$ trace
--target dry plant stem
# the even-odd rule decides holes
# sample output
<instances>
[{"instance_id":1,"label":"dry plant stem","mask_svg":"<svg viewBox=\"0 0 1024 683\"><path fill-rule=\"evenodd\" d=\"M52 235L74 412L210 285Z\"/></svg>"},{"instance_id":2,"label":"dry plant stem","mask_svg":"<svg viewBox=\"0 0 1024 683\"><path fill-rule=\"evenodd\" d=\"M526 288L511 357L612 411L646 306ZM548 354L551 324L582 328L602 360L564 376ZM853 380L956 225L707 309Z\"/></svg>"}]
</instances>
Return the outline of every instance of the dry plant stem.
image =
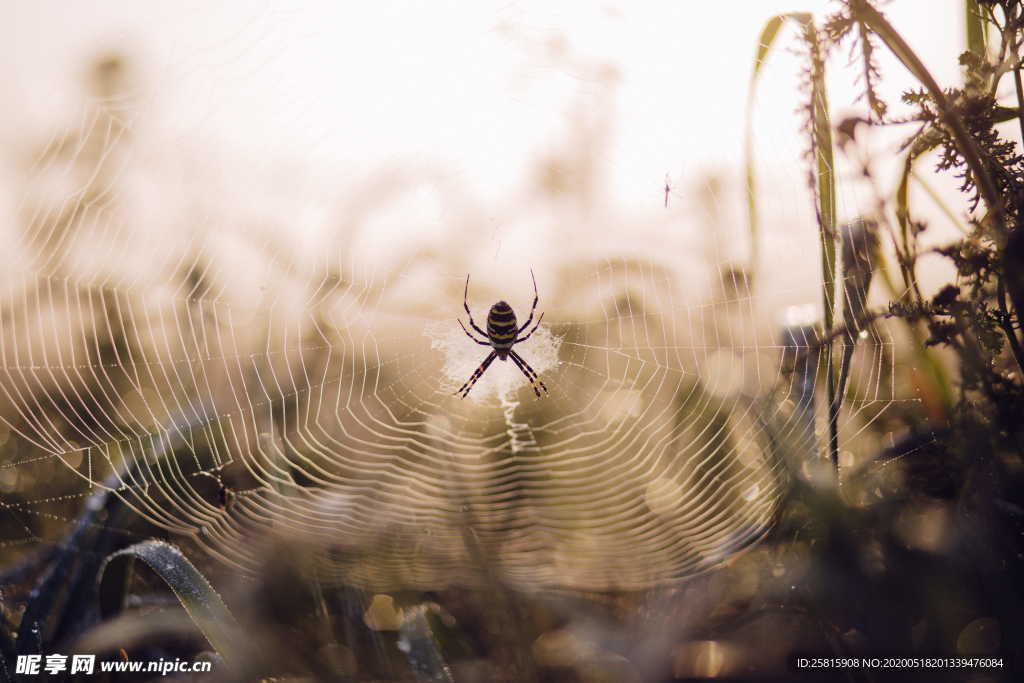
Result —
<instances>
[{"instance_id":1,"label":"dry plant stem","mask_svg":"<svg viewBox=\"0 0 1024 683\"><path fill-rule=\"evenodd\" d=\"M999 50L987 96L992 100L996 99L998 86L1003 76L1009 71L1016 68L1017 64L1015 43L1014 36L1019 27L1015 15L1006 16L1007 22L1001 25L993 8L988 8L988 20L1000 30L1001 37ZM1008 48L1012 48L1008 54Z\"/></svg>"},{"instance_id":2,"label":"dry plant stem","mask_svg":"<svg viewBox=\"0 0 1024 683\"><path fill-rule=\"evenodd\" d=\"M818 353L824 348L832 346L833 342L842 337L852 335L856 335L856 330L849 325L844 325L835 329L829 334L824 336L808 346L795 356L794 362L799 363L806 359L809 354L814 353ZM858 323L865 328L871 323L877 320L888 319L898 315L890 311L876 311L867 313Z\"/></svg>"},{"instance_id":3,"label":"dry plant stem","mask_svg":"<svg viewBox=\"0 0 1024 683\"><path fill-rule=\"evenodd\" d=\"M1020 71L1020 63L1018 57L1017 63L1013 71L1016 93L1018 101L1018 120L1020 125L1022 140L1024 140L1024 88L1022 88L1022 81ZM1014 51L1016 55L1017 48L1015 44Z\"/></svg>"},{"instance_id":4,"label":"dry plant stem","mask_svg":"<svg viewBox=\"0 0 1024 683\"><path fill-rule=\"evenodd\" d=\"M843 346L843 352L840 360L839 375L836 386L832 389L833 397L830 405L829 416L830 440L830 454L832 454L834 468L837 473L839 468L838 457L838 422L840 410L848 381L850 365L855 348L857 337L847 329L847 333L842 337L847 341ZM835 383L835 372L829 372L829 379ZM829 348L830 356L833 348L830 343Z\"/></svg>"},{"instance_id":5,"label":"dry plant stem","mask_svg":"<svg viewBox=\"0 0 1024 683\"><path fill-rule=\"evenodd\" d=\"M997 300L1000 312L1000 324L1007 337L1012 352L1020 370L1024 373L1024 350L1020 345L1012 325L1011 320L1006 303L1006 294L1005 285L1001 275L997 280Z\"/></svg>"},{"instance_id":6,"label":"dry plant stem","mask_svg":"<svg viewBox=\"0 0 1024 683\"><path fill-rule=\"evenodd\" d=\"M828 404L829 408L828 420L829 428L829 442L828 446L829 456L832 464L837 486L839 482L839 453L838 422L842 399L837 390L837 384L833 358L833 347L830 342L826 349L826 358L825 369L827 381L826 389L829 400Z\"/></svg>"},{"instance_id":7,"label":"dry plant stem","mask_svg":"<svg viewBox=\"0 0 1024 683\"><path fill-rule=\"evenodd\" d=\"M994 184L985 167L978 149L963 123L928 70L898 32L892 26L867 0L851 0L850 6L857 18L867 24L928 91L938 107L943 121L947 125L957 142L959 150L969 166L975 182L990 211L995 223L998 239L1004 242L1006 232L1004 207Z\"/></svg>"},{"instance_id":8,"label":"dry plant stem","mask_svg":"<svg viewBox=\"0 0 1024 683\"><path fill-rule=\"evenodd\" d=\"M871 54L868 30L863 22L858 22L858 30L862 48L861 53L863 74L864 74L865 89L868 101L868 119L870 124L881 123L882 116L878 115L879 107L876 90L871 80Z\"/></svg>"},{"instance_id":9,"label":"dry plant stem","mask_svg":"<svg viewBox=\"0 0 1024 683\"><path fill-rule=\"evenodd\" d=\"M1018 40L1019 16L1007 17L1007 23L1006 32L1013 37L1008 41L1004 38L1004 43L1010 42L1010 59L1013 64L1013 76L1018 106L1018 122L1020 127L1022 143L1024 140L1024 91L1020 71L1021 65L1019 51L1020 44ZM1011 350L1020 369L1024 373L1024 351L1021 347L1016 332L1013 327L1007 305L1005 284L1001 274L997 279L997 300L1001 315L1000 324L1007 337ZM1021 314L1018 308L1017 315Z\"/></svg>"},{"instance_id":10,"label":"dry plant stem","mask_svg":"<svg viewBox=\"0 0 1024 683\"><path fill-rule=\"evenodd\" d=\"M991 99L995 99L998 83L1002 75L1005 71L1005 56L1008 43L1006 26L1000 24L993 8L987 6L986 10L987 18L1000 32L1001 36L998 55L995 61L996 66L987 96Z\"/></svg>"}]
</instances>

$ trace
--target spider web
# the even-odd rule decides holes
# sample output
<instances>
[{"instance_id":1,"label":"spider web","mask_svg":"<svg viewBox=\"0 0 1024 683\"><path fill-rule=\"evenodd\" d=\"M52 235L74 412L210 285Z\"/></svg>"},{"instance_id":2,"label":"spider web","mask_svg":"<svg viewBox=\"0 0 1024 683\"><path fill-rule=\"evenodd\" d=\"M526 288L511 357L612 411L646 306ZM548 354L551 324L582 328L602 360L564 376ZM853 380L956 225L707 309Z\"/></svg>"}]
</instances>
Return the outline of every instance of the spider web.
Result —
<instances>
[{"instance_id":1,"label":"spider web","mask_svg":"<svg viewBox=\"0 0 1024 683\"><path fill-rule=\"evenodd\" d=\"M230 565L253 571L261 564L265 538L283 534L321 549L322 575L369 585L435 586L475 580L482 556L514 584L629 589L692 575L719 563L769 532L788 476L779 443L807 463L820 462L814 427L797 405L815 386L799 390L785 367L798 353L818 353L811 338L790 340L788 348L758 333L749 338L725 334L729 318L752 316L758 299L747 294L716 303L687 304L669 270L647 263L608 259L543 290L544 325L520 350L549 386L550 396L538 401L512 363L495 362L464 402L451 395L487 352L469 341L454 320L461 278L453 273L438 283L446 309L426 318L386 310L384 291L371 279L342 276L310 281L300 309L272 294L253 312L214 296L190 297L183 284L158 298L160 285L89 284L37 274L11 301L2 352L6 424L22 444L4 463L5 545L56 541L39 537L34 518L65 517L68 504L106 485L149 522L195 541ZM844 416L844 432L862 430L891 395L881 345L864 362L869 395Z\"/></svg>"},{"instance_id":2,"label":"spider web","mask_svg":"<svg viewBox=\"0 0 1024 683\"><path fill-rule=\"evenodd\" d=\"M177 220L149 217L145 203L168 186L165 170L130 145L134 121L113 96L95 96L76 127L45 142L33 157L17 213L23 229L7 236L15 265L5 274L0 356L0 546L13 553L56 542L93 492L108 488L145 520L241 571L257 571L277 542L312 549L319 577L381 588L475 584L489 571L522 588L632 589L683 579L719 565L769 533L793 475L818 483L826 471L814 314L794 314L790 301L814 300L815 282L785 283L773 290L742 268L714 260L696 268L676 251L614 244L536 265L528 262L532 248L463 266L435 245L377 251L352 236L293 232L298 205L329 206L315 183L298 183L284 231L243 228L211 199ZM515 348L539 374L551 393L539 401L512 362L495 362L464 401L452 396L488 352L468 339L457 323L466 271L471 270L470 306L479 325L493 302L505 298L524 321L532 299L529 266L535 267L544 321L533 338ZM896 400L891 336L874 324L853 354L840 425L846 466L875 444L880 415ZM340 212L351 225L377 226L394 204L416 208L423 190L444 216L465 214L446 178L430 172L407 172L371 181ZM532 246L530 233L512 226L501 237ZM305 251L287 248L291 242L315 244ZM115 62L100 79L118 77ZM488 253L500 239L484 236Z\"/></svg>"}]
</instances>

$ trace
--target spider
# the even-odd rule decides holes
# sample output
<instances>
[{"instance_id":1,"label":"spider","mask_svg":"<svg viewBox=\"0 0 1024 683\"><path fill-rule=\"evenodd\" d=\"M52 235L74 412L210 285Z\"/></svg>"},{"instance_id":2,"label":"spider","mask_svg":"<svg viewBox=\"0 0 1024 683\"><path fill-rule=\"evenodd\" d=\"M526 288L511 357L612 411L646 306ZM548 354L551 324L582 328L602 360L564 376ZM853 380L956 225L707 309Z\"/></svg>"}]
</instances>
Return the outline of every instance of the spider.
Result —
<instances>
[{"instance_id":1,"label":"spider","mask_svg":"<svg viewBox=\"0 0 1024 683\"><path fill-rule=\"evenodd\" d=\"M455 394L462 394L461 398L465 398L474 385L496 358L504 361L509 357L526 377L538 398L541 396L537 384L548 394L547 388L530 365L512 349L514 345L527 340L538 328L543 317L543 311L539 316L532 330L523 336L519 336L522 332L530 327L539 298L535 278L531 268L531 273L535 294L529 317L523 327L518 327L514 311L506 301L499 301L491 307L487 319L487 331L482 330L473 320L468 303L468 292L469 274L467 278L464 293L464 305L472 329L484 337L484 340L477 339L459 319L460 325L466 334L476 343L493 349L467 381Z\"/></svg>"}]
</instances>

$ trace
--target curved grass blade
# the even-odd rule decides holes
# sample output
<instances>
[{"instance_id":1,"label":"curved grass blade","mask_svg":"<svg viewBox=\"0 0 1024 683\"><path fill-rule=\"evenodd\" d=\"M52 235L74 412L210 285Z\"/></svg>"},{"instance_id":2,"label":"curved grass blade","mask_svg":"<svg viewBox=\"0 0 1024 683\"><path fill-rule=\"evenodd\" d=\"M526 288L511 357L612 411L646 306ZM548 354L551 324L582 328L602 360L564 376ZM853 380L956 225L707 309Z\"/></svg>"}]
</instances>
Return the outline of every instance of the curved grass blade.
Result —
<instances>
[{"instance_id":1,"label":"curved grass blade","mask_svg":"<svg viewBox=\"0 0 1024 683\"><path fill-rule=\"evenodd\" d=\"M785 20L785 15L777 15L768 20L761 32L759 39L753 68L748 89L744 151L745 155L745 176L749 234L751 243L750 272L756 275L758 264L758 219L756 197L756 182L753 164L752 131L752 110L757 80L765 60Z\"/></svg>"},{"instance_id":2,"label":"curved grass blade","mask_svg":"<svg viewBox=\"0 0 1024 683\"><path fill-rule=\"evenodd\" d=\"M798 25L810 20L811 15L806 13L787 13L771 17L765 24L759 37L748 89L744 153L745 155L745 176L749 234L751 243L750 272L756 275L759 258L758 229L758 216L756 196L756 178L754 168L752 119L753 105L757 82L764 64L783 25L788 21L795 21Z\"/></svg>"},{"instance_id":3,"label":"curved grass blade","mask_svg":"<svg viewBox=\"0 0 1024 683\"><path fill-rule=\"evenodd\" d=\"M836 207L833 146L824 67L812 14L804 12L793 12L774 16L767 21L760 36L748 93L746 145L746 171L749 227L752 241L756 245L757 224L756 181L753 162L751 116L756 84L764 63L784 23L790 21L798 25L808 38L811 48L813 131L815 142L815 166L817 181L817 210L822 242L826 334L832 329L834 314L836 251L835 242Z\"/></svg>"},{"instance_id":4,"label":"curved grass blade","mask_svg":"<svg viewBox=\"0 0 1024 683\"><path fill-rule=\"evenodd\" d=\"M130 652L148 642L159 642L159 639L180 638L191 635L195 632L195 623L182 611L166 611L159 613L135 614L127 613L101 622L83 634L72 646L78 651L96 653L116 652L122 648Z\"/></svg>"},{"instance_id":5,"label":"curved grass blade","mask_svg":"<svg viewBox=\"0 0 1024 683\"><path fill-rule=\"evenodd\" d=\"M1 575L2 582L17 581L36 572L37 565L45 568L35 583L22 613L16 640L17 654L40 654L53 643L74 637L95 621L97 578L104 557L124 545L123 534L115 531L130 526L130 510L117 492L134 470L130 468L122 472L112 472L87 500L82 512L73 526L58 543ZM169 424L177 426L155 441L147 455L147 461L156 461L172 454L182 443L181 435L206 423L206 415L215 414L207 405L199 404L171 419Z\"/></svg>"},{"instance_id":6,"label":"curved grass blade","mask_svg":"<svg viewBox=\"0 0 1024 683\"><path fill-rule=\"evenodd\" d=\"M918 135L908 149L895 195L896 204L895 213L900 232L900 244L894 244L904 285L908 290L916 293L917 299L921 297L911 256L909 192L909 180L914 176L930 195L933 191L915 174L914 165L919 158L939 145L943 136L936 129L928 129ZM912 348L938 393L943 413L948 416L953 404L953 396L949 380L942 365L926 345L926 340L915 322L906 321L913 341ZM934 194L933 199L956 225L967 232ZM891 294L898 299L899 293L894 284L886 277L886 282Z\"/></svg>"},{"instance_id":7,"label":"curved grass blade","mask_svg":"<svg viewBox=\"0 0 1024 683\"><path fill-rule=\"evenodd\" d=\"M942 121L949 129L956 141L958 149L966 161L980 193L989 209L995 225L997 236L1002 241L1006 238L1005 210L993 180L984 165L978 147L943 91L916 54L895 29L867 0L855 0L849 4L856 18L866 24L886 45L894 55L926 89L938 108Z\"/></svg>"},{"instance_id":8,"label":"curved grass blade","mask_svg":"<svg viewBox=\"0 0 1024 683\"><path fill-rule=\"evenodd\" d=\"M174 546L162 541L149 540L126 548L108 556L99 574L101 613L107 618L120 612L123 606L126 588L129 581L135 560L141 560L167 583L197 627L226 661L232 662L236 640L232 635L235 630L236 622L224 602L208 581L182 553Z\"/></svg>"},{"instance_id":9,"label":"curved grass blade","mask_svg":"<svg viewBox=\"0 0 1024 683\"><path fill-rule=\"evenodd\" d=\"M964 0L966 41L967 49L979 55L985 55L987 51L987 32L986 34L987 23L983 17L977 0Z\"/></svg>"}]
</instances>

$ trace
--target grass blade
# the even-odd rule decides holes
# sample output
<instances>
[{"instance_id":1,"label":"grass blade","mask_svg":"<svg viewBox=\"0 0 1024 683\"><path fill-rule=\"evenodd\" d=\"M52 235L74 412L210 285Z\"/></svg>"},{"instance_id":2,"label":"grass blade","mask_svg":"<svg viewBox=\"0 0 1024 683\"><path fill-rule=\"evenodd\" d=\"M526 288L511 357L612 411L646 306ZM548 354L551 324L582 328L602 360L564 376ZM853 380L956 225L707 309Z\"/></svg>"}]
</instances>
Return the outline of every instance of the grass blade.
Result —
<instances>
[{"instance_id":1,"label":"grass blade","mask_svg":"<svg viewBox=\"0 0 1024 683\"><path fill-rule=\"evenodd\" d=\"M894 55L926 89L936 104L943 122L956 140L958 149L966 161L979 191L990 211L1000 241L1005 240L1006 232L1004 208L996 187L982 160L976 144L942 90L923 63L895 29L867 0L856 0L850 3L857 19L865 23L886 45Z\"/></svg>"},{"instance_id":2,"label":"grass blade","mask_svg":"<svg viewBox=\"0 0 1024 683\"><path fill-rule=\"evenodd\" d=\"M752 254L756 254L757 229L756 181L753 166L751 115L756 84L765 60L776 39L783 24L789 21L796 23L801 29L810 48L811 92L811 120L814 161L816 214L818 218L822 265L823 307L823 338L829 339L834 324L838 262L836 256L836 204L833 143L825 77L825 66L812 14L803 12L777 15L768 20L761 32L749 89L746 140L746 181L749 227L752 243ZM829 449L834 468L838 473L838 419L839 401L836 396L836 381L832 358L832 344L825 347L825 367L828 398L830 434Z\"/></svg>"},{"instance_id":3,"label":"grass blade","mask_svg":"<svg viewBox=\"0 0 1024 683\"><path fill-rule=\"evenodd\" d=\"M135 560L141 560L163 579L174 593L192 620L210 643L226 661L232 661L234 639L230 635L236 622L224 602L208 581L176 547L164 542L150 540L126 548L108 556L99 574L101 611L105 618L119 613L123 606L124 594Z\"/></svg>"},{"instance_id":4,"label":"grass blade","mask_svg":"<svg viewBox=\"0 0 1024 683\"><path fill-rule=\"evenodd\" d=\"M764 26L759 37L748 89L745 140L744 150L745 156L745 175L748 221L748 229L751 243L750 272L756 277L759 258L758 233L758 215L756 197L756 177L754 167L753 138L752 122L753 106L757 83L763 66L783 25L788 21L799 23L811 17L805 13L789 13L772 16Z\"/></svg>"},{"instance_id":5,"label":"grass blade","mask_svg":"<svg viewBox=\"0 0 1024 683\"><path fill-rule=\"evenodd\" d=\"M817 186L816 207L821 248L823 297L823 316L824 338L829 339L835 322L836 296L836 283L839 278L839 266L836 253L836 204L833 144L825 78L825 68L816 29L812 21L808 19L804 26L805 35L811 50L811 81L813 140ZM829 456L838 479L839 454L838 420L842 396L837 394L836 375L833 360L833 345L830 341L825 348L825 364L829 433Z\"/></svg>"},{"instance_id":6,"label":"grass blade","mask_svg":"<svg viewBox=\"0 0 1024 683\"><path fill-rule=\"evenodd\" d=\"M986 33L987 23L982 16L977 0L965 0L964 4L965 14L965 20L966 44L968 50L979 55L985 55L987 51L987 37Z\"/></svg>"}]
</instances>

